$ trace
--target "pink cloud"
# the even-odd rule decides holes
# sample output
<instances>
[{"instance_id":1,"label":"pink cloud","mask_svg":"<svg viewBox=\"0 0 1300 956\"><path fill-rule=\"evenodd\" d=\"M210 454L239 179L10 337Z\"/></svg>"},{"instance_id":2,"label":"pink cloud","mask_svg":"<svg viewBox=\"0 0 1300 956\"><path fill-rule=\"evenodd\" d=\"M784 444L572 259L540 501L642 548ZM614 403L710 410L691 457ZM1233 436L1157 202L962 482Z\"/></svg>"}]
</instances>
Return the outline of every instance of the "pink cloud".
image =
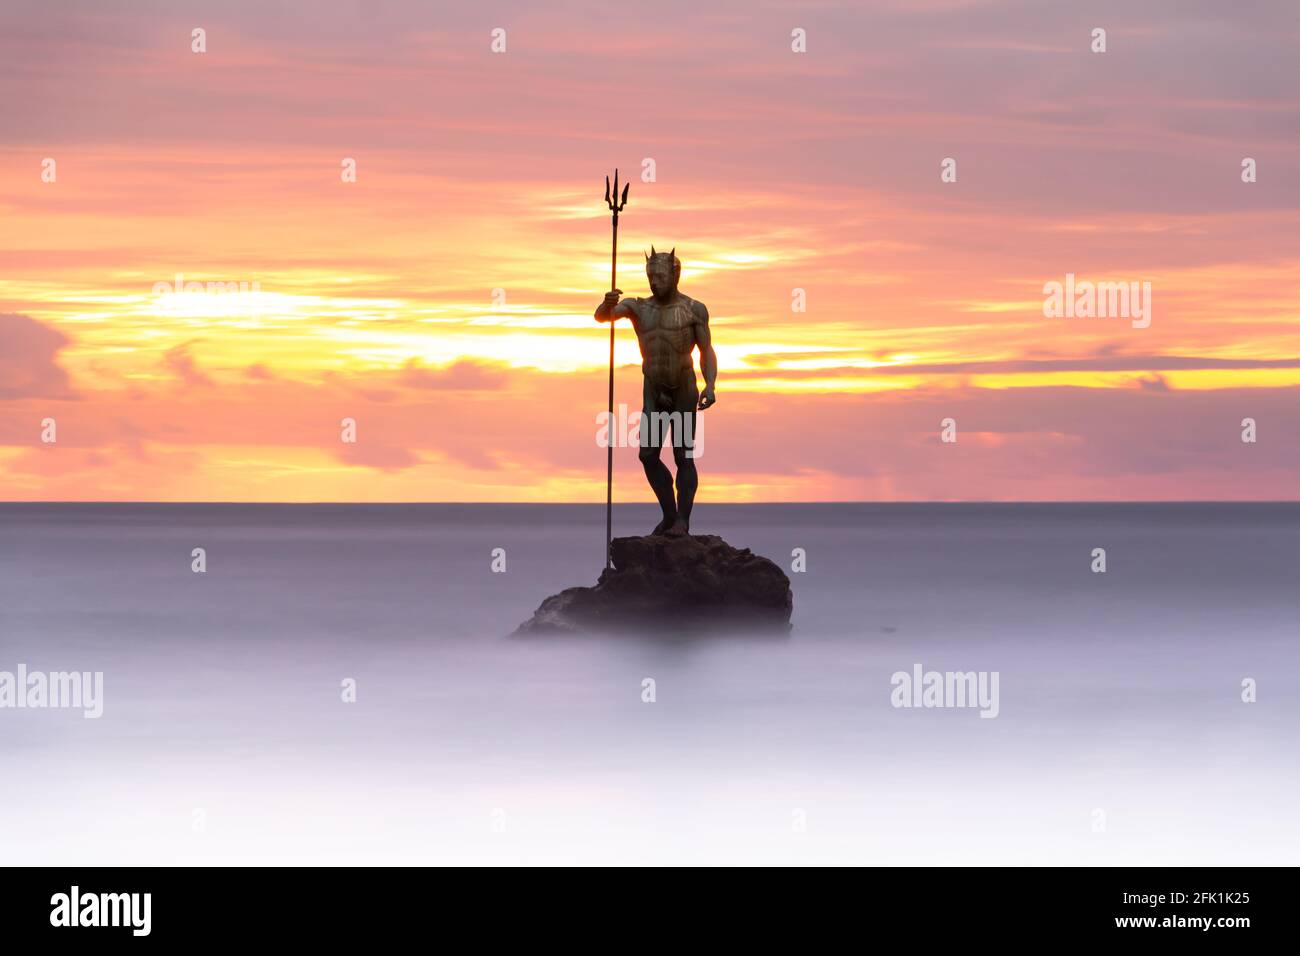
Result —
<instances>
[{"instance_id":1,"label":"pink cloud","mask_svg":"<svg viewBox=\"0 0 1300 956\"><path fill-rule=\"evenodd\" d=\"M0 314L0 400L31 397L66 399L75 398L66 374L57 363L58 352L70 341L60 332L24 315L16 314Z\"/></svg>"}]
</instances>

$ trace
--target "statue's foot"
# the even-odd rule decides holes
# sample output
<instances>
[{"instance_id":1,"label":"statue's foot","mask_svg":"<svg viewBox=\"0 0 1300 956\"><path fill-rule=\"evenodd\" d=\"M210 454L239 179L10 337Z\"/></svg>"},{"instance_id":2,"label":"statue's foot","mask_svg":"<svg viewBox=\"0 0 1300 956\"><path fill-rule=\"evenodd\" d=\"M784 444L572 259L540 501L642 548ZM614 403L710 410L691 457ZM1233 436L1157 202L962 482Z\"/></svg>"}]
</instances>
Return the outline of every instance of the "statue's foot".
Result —
<instances>
[{"instance_id":1,"label":"statue's foot","mask_svg":"<svg viewBox=\"0 0 1300 956\"><path fill-rule=\"evenodd\" d=\"M671 537L676 537L689 536L689 529L687 523L678 517L666 531L665 534Z\"/></svg>"},{"instance_id":2,"label":"statue's foot","mask_svg":"<svg viewBox=\"0 0 1300 956\"><path fill-rule=\"evenodd\" d=\"M676 517L664 518L651 532L651 536L661 536L667 534L677 521Z\"/></svg>"}]
</instances>

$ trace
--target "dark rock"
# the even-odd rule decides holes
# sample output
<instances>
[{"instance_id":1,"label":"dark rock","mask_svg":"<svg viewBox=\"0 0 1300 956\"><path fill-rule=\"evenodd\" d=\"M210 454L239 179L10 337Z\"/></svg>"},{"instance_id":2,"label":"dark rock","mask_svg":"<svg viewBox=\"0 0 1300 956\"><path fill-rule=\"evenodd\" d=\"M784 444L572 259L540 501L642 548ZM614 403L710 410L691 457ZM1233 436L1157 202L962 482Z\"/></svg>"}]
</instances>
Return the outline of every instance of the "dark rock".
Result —
<instances>
[{"instance_id":1,"label":"dark rock","mask_svg":"<svg viewBox=\"0 0 1300 956\"><path fill-rule=\"evenodd\" d=\"M614 538L611 549L613 567L602 572L595 587L573 587L545 599L530 620L521 625L515 634L631 630L670 636L684 632L729 629L789 631L793 602L789 579L775 563L746 549L733 548L715 534L677 537L657 536Z\"/></svg>"}]
</instances>

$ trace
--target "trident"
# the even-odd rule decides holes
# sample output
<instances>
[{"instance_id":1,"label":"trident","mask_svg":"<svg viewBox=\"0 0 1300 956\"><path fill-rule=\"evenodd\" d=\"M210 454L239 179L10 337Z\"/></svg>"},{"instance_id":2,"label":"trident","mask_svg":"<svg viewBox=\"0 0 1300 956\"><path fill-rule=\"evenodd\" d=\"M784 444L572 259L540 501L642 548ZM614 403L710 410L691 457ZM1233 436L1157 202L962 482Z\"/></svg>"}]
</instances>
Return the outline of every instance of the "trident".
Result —
<instances>
[{"instance_id":1,"label":"trident","mask_svg":"<svg viewBox=\"0 0 1300 956\"><path fill-rule=\"evenodd\" d=\"M615 316L610 317L610 356L608 397L607 486L606 557L605 569L612 567L611 551L612 537L612 511L613 409L614 385ZM618 218L627 201L629 184L624 184L620 199L618 172L616 168L611 195L610 178L606 175L605 201L612 214L611 292L616 289L617 245Z\"/></svg>"}]
</instances>

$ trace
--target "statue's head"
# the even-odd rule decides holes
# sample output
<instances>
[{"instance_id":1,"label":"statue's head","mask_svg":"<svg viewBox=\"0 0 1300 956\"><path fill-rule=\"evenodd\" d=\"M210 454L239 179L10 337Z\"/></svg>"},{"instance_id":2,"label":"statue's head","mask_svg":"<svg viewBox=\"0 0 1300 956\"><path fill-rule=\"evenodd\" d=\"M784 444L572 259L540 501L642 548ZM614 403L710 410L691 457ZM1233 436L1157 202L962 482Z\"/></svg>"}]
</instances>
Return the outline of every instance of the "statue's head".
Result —
<instances>
[{"instance_id":1,"label":"statue's head","mask_svg":"<svg viewBox=\"0 0 1300 956\"><path fill-rule=\"evenodd\" d=\"M681 262L675 255L675 247L669 253L657 253L652 245L650 253L646 257L646 269L650 287L653 295L660 298L670 295L676 290L680 276Z\"/></svg>"}]
</instances>

